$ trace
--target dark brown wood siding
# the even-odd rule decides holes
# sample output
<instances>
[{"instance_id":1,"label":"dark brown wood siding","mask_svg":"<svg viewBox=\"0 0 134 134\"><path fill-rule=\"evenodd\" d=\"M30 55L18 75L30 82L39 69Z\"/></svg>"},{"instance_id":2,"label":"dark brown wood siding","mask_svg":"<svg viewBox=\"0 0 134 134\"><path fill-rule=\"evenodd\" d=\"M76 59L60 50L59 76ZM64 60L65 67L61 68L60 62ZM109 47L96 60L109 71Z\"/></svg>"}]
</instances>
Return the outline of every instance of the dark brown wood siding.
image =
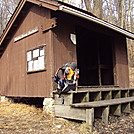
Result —
<instances>
[{"instance_id":1,"label":"dark brown wood siding","mask_svg":"<svg viewBox=\"0 0 134 134\"><path fill-rule=\"evenodd\" d=\"M22 96L29 97L50 97L50 90L52 90L52 82L51 67L52 67L50 63L52 63L51 53L50 48L51 50L51 30L44 33L43 32L42 33L41 26L46 23L49 18L50 20L50 10L34 5L29 11L22 22L21 23L15 33L15 34L12 39L9 43L1 58L1 68L0 72L1 74L0 85L1 93L2 95L11 96L19 96L24 97ZM44 44L46 44L46 60L45 58L46 66L46 71L31 73L28 74L26 70L27 66L27 62L26 55L28 50L33 49L36 47L43 45ZM27 32L30 30L36 28L34 27L38 27L39 31L39 32L35 33L16 42L14 42L14 38Z\"/></svg>"},{"instance_id":2,"label":"dark brown wood siding","mask_svg":"<svg viewBox=\"0 0 134 134\"><path fill-rule=\"evenodd\" d=\"M8 60L9 62L8 57L8 55L7 50L2 56L1 60L0 61L0 83L1 95L6 94L9 90L10 83L9 78L9 67L8 62L9 64Z\"/></svg>"},{"instance_id":3,"label":"dark brown wood siding","mask_svg":"<svg viewBox=\"0 0 134 134\"><path fill-rule=\"evenodd\" d=\"M34 5L29 9L29 11L23 20L21 21L16 30L15 33L9 43L3 45L8 45L0 59L0 85L1 95L10 96L33 97L49 97L52 95L53 85L54 85L53 78L55 71L65 63L68 62L77 62L77 57L76 46L71 42L70 37L70 33L76 33L79 26L83 27L87 29L91 32L94 31L101 34L110 36L114 41L114 45L113 49L114 53L113 55L114 65L114 77L115 85L119 85L121 88L125 87L129 87L128 70L127 50L126 43L126 37L119 35L112 31L104 27L94 23L65 13L58 12L54 12L53 11L51 15L51 10L41 7ZM35 48L42 45L46 43L46 60L45 58L46 66L46 70L41 72L27 73L26 69L27 67L27 61L26 57L27 51ZM57 17L57 26L49 31L42 32L42 24L44 27L51 18L52 17ZM14 43L14 38L27 32L36 27L40 28L38 32L33 34L18 41ZM93 46L94 42L89 40L88 44Z\"/></svg>"},{"instance_id":4,"label":"dark brown wood siding","mask_svg":"<svg viewBox=\"0 0 134 134\"><path fill-rule=\"evenodd\" d=\"M70 15L62 14L64 13L58 13L60 14L56 14L57 20L57 26L53 31L53 37L54 53L54 72L65 63L68 62L76 62L76 47L72 42L70 39L70 33L75 33L75 27L76 29L75 20L76 19L72 18L70 18ZM73 19L73 21L71 20Z\"/></svg>"},{"instance_id":5,"label":"dark brown wood siding","mask_svg":"<svg viewBox=\"0 0 134 134\"><path fill-rule=\"evenodd\" d=\"M126 41L126 37L122 36L116 35L114 42L115 46L114 44L115 50L115 68L116 82L118 86L119 84L119 87L124 88L128 88L129 86L129 76L128 65L128 61L127 48Z\"/></svg>"},{"instance_id":6,"label":"dark brown wood siding","mask_svg":"<svg viewBox=\"0 0 134 134\"><path fill-rule=\"evenodd\" d=\"M108 36L112 39L110 40L110 44L112 40L113 48L113 69L114 83L115 87L116 85L120 87L121 88L128 88L129 86L128 64L127 54L126 39L125 37L109 29L105 28L104 27L85 20L80 18L74 17L76 16L68 15L63 13L55 14L54 12L54 16L57 17L57 27L53 30L53 34L54 54L54 72L65 63L67 62L71 62L76 61L77 63L77 57L76 46L72 44L72 43L69 36L70 36L70 33L76 33L76 29L79 29L79 26L88 29L89 31L93 31L107 37ZM92 43L89 39L89 45L94 45L93 42ZM83 46L84 48L84 43Z\"/></svg>"}]
</instances>

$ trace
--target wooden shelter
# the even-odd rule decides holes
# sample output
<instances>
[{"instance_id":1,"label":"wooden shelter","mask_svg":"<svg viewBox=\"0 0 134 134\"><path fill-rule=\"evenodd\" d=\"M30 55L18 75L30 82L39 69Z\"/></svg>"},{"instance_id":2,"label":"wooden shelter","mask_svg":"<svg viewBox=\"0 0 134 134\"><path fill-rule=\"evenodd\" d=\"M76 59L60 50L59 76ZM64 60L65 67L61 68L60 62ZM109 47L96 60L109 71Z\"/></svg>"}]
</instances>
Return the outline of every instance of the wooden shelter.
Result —
<instances>
[{"instance_id":1,"label":"wooden shelter","mask_svg":"<svg viewBox=\"0 0 134 134\"><path fill-rule=\"evenodd\" d=\"M127 52L126 37L134 39L134 34L104 21L99 19L90 13L67 4L61 2L56 0L21 0L14 13L8 23L0 39L0 91L1 95L7 96L20 97L51 97L54 89L54 83L53 78L55 71L65 63L68 62L77 62L78 66L80 70L80 78L77 86L81 86L96 87L110 87L129 88L129 84L128 61Z\"/></svg>"}]
</instances>

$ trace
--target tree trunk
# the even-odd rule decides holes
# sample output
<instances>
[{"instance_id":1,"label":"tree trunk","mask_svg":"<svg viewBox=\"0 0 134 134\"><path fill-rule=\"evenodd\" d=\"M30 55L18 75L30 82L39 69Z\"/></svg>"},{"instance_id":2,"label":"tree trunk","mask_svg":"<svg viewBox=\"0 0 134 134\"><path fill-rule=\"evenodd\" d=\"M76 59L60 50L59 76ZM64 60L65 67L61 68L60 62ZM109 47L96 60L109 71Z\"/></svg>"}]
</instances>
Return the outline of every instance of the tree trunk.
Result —
<instances>
[{"instance_id":1,"label":"tree trunk","mask_svg":"<svg viewBox=\"0 0 134 134\"><path fill-rule=\"evenodd\" d=\"M92 12L91 4L91 0L84 0L86 8L88 12Z\"/></svg>"},{"instance_id":2,"label":"tree trunk","mask_svg":"<svg viewBox=\"0 0 134 134\"><path fill-rule=\"evenodd\" d=\"M103 16L102 5L102 0L93 0L94 7L93 8L93 14L100 18L104 17Z\"/></svg>"}]
</instances>

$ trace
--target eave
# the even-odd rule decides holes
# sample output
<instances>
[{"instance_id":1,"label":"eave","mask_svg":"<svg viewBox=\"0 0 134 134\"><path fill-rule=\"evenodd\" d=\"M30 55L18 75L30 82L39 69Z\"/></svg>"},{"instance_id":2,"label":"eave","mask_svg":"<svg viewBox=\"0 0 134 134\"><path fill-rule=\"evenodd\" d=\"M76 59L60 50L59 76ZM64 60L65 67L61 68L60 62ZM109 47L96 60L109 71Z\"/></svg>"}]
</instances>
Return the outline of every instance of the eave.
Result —
<instances>
[{"instance_id":1,"label":"eave","mask_svg":"<svg viewBox=\"0 0 134 134\"><path fill-rule=\"evenodd\" d=\"M82 18L93 22L101 25L108 28L113 30L121 34L126 36L127 37L131 39L134 39L134 33L132 33L128 31L116 26L105 21L97 18L98 17L95 17L80 11L69 7L67 6L62 5L58 7L60 8L59 9L60 11L68 13Z\"/></svg>"},{"instance_id":2,"label":"eave","mask_svg":"<svg viewBox=\"0 0 134 134\"><path fill-rule=\"evenodd\" d=\"M6 38L7 34L9 37L8 33L9 31L12 27L16 27L18 26L14 23L17 18L19 14L24 12L26 11L22 11L22 9L26 3L29 3L38 5L52 10L58 10L59 8L58 2L54 1L46 0L45 1L41 0L21 0L13 14L6 26L6 27L3 32L0 38L0 46L1 46L3 42Z\"/></svg>"}]
</instances>

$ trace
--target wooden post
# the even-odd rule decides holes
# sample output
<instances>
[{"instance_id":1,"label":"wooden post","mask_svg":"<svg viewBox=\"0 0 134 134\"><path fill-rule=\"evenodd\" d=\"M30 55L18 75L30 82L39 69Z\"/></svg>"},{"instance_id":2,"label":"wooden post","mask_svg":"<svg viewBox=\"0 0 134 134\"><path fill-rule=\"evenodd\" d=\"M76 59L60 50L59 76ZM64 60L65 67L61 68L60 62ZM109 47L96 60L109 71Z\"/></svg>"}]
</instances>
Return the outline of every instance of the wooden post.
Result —
<instances>
[{"instance_id":1,"label":"wooden post","mask_svg":"<svg viewBox=\"0 0 134 134\"><path fill-rule=\"evenodd\" d=\"M106 124L108 124L109 111L109 106L105 107L104 106L102 113L102 121Z\"/></svg>"},{"instance_id":2,"label":"wooden post","mask_svg":"<svg viewBox=\"0 0 134 134\"><path fill-rule=\"evenodd\" d=\"M128 90L121 90L121 97L128 97Z\"/></svg>"},{"instance_id":3,"label":"wooden post","mask_svg":"<svg viewBox=\"0 0 134 134\"><path fill-rule=\"evenodd\" d=\"M108 100L112 98L112 92L110 91L102 91L102 99L104 100Z\"/></svg>"},{"instance_id":4,"label":"wooden post","mask_svg":"<svg viewBox=\"0 0 134 134\"><path fill-rule=\"evenodd\" d=\"M96 94L94 101L97 101L101 100L101 92L100 91L97 93Z\"/></svg>"},{"instance_id":5,"label":"wooden post","mask_svg":"<svg viewBox=\"0 0 134 134\"><path fill-rule=\"evenodd\" d=\"M81 101L82 102L89 102L89 92L87 92Z\"/></svg>"},{"instance_id":6,"label":"wooden post","mask_svg":"<svg viewBox=\"0 0 134 134\"><path fill-rule=\"evenodd\" d=\"M86 123L90 124L89 125L90 131L91 133L93 131L93 127L94 117L94 108L89 108L91 109L86 109Z\"/></svg>"},{"instance_id":7,"label":"wooden post","mask_svg":"<svg viewBox=\"0 0 134 134\"><path fill-rule=\"evenodd\" d=\"M117 105L115 105L111 107L111 110L113 111L111 111L113 115L115 115L120 116L121 114L121 104Z\"/></svg>"},{"instance_id":8,"label":"wooden post","mask_svg":"<svg viewBox=\"0 0 134 134\"><path fill-rule=\"evenodd\" d=\"M118 91L112 91L112 97L113 99L117 98L121 98L121 91L120 90Z\"/></svg>"},{"instance_id":9,"label":"wooden post","mask_svg":"<svg viewBox=\"0 0 134 134\"><path fill-rule=\"evenodd\" d=\"M73 103L73 93L68 93L63 95L64 99L64 105L69 105Z\"/></svg>"},{"instance_id":10,"label":"wooden post","mask_svg":"<svg viewBox=\"0 0 134 134\"><path fill-rule=\"evenodd\" d=\"M121 105L122 111L122 112L126 113L130 113L130 103L124 103Z\"/></svg>"},{"instance_id":11,"label":"wooden post","mask_svg":"<svg viewBox=\"0 0 134 134\"><path fill-rule=\"evenodd\" d=\"M134 109L134 102L131 102L130 107L131 105L131 109Z\"/></svg>"}]
</instances>

